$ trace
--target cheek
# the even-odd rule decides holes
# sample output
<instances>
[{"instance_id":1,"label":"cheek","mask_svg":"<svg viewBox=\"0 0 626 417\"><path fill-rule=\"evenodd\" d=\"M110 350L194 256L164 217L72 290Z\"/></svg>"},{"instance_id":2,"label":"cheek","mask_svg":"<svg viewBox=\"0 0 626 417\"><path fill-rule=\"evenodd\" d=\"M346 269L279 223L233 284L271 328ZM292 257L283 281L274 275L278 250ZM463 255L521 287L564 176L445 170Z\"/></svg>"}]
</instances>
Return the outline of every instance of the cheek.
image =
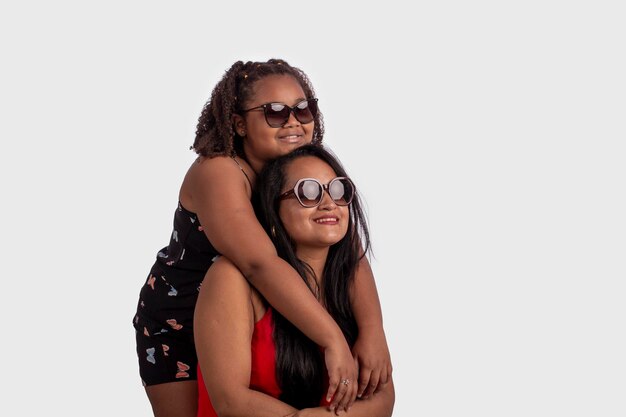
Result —
<instances>
[{"instance_id":1,"label":"cheek","mask_svg":"<svg viewBox=\"0 0 626 417\"><path fill-rule=\"evenodd\" d=\"M314 129L314 123L310 123L312 124L302 125L304 130L306 142L307 144L311 142L312 142Z\"/></svg>"},{"instance_id":2,"label":"cheek","mask_svg":"<svg viewBox=\"0 0 626 417\"><path fill-rule=\"evenodd\" d=\"M248 139L252 142L257 146L261 146L266 142L268 134L266 129L263 126L259 127L257 126L252 129L249 130L248 135Z\"/></svg>"},{"instance_id":3,"label":"cheek","mask_svg":"<svg viewBox=\"0 0 626 417\"><path fill-rule=\"evenodd\" d=\"M252 120L248 120L247 125L247 131L248 135L255 139L260 138L264 138L268 136L272 132L274 132L274 129L270 128L265 121L264 117L261 112L256 118Z\"/></svg>"},{"instance_id":4,"label":"cheek","mask_svg":"<svg viewBox=\"0 0 626 417\"><path fill-rule=\"evenodd\" d=\"M349 221L349 215L350 217L349 211L347 207L341 207L342 215L344 221L342 221L342 226L341 231L343 237L347 234Z\"/></svg>"},{"instance_id":5,"label":"cheek","mask_svg":"<svg viewBox=\"0 0 626 417\"><path fill-rule=\"evenodd\" d=\"M280 206L279 215L287 233L292 239L297 240L303 233L306 228L306 220L304 216L303 210L299 207L286 207L292 204L284 204Z\"/></svg>"}]
</instances>

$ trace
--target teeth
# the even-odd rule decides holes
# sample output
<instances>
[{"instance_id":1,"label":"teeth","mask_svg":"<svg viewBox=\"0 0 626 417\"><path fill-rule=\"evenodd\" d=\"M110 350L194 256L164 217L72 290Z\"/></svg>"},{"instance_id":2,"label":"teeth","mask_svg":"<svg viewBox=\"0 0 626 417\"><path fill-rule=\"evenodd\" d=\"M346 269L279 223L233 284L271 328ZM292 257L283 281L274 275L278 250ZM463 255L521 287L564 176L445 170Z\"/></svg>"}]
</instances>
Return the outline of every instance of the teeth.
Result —
<instances>
[{"instance_id":1,"label":"teeth","mask_svg":"<svg viewBox=\"0 0 626 417\"><path fill-rule=\"evenodd\" d=\"M318 223L335 222L337 222L337 219L335 218L325 218L323 219L319 219L315 221Z\"/></svg>"}]
</instances>

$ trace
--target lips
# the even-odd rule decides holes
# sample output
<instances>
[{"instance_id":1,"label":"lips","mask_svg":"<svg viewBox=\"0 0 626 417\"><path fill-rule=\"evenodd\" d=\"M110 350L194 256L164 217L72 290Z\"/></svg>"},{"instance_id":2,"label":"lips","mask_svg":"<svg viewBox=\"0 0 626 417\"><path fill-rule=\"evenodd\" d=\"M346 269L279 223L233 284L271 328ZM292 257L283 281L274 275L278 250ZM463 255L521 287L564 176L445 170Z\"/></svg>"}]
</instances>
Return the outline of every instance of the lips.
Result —
<instances>
[{"instance_id":1,"label":"lips","mask_svg":"<svg viewBox=\"0 0 626 417\"><path fill-rule=\"evenodd\" d=\"M334 225L338 224L339 220L339 218L335 216L325 216L318 218L314 219L315 222L319 224L328 225Z\"/></svg>"},{"instance_id":2,"label":"lips","mask_svg":"<svg viewBox=\"0 0 626 417\"><path fill-rule=\"evenodd\" d=\"M305 135L301 132L297 131L288 131L278 136L278 139L282 141L291 142L297 142L302 140L304 136Z\"/></svg>"}]
</instances>

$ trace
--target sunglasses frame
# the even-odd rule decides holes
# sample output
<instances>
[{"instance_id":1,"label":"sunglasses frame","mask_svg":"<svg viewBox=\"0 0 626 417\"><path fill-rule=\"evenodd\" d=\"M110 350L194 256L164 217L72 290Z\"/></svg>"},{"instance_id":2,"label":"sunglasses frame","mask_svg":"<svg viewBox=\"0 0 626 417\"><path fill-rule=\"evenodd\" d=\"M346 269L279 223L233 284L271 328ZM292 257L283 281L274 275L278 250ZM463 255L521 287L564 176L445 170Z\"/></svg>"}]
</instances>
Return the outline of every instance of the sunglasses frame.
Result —
<instances>
[{"instance_id":1,"label":"sunglasses frame","mask_svg":"<svg viewBox=\"0 0 626 417\"><path fill-rule=\"evenodd\" d=\"M354 184L348 177L336 177L327 184L323 184L318 180L314 178L305 178L299 179L296 183L293 188L285 192L279 196L279 200L283 200L289 198L293 194L296 198L301 206L307 208L311 208L318 207L324 199L324 193L328 193L329 196L334 203L339 206L349 206L353 200L355 195L356 191ZM303 203L300 197L296 191L301 183L305 181L313 181L319 185L322 191L318 200L316 204L310 206ZM351 185L352 189L352 194L349 200L345 204L337 202L331 195L329 191L331 184L338 180L345 180Z\"/></svg>"},{"instance_id":2,"label":"sunglasses frame","mask_svg":"<svg viewBox=\"0 0 626 417\"><path fill-rule=\"evenodd\" d=\"M317 116L318 110L317 106L318 98L310 98L308 99L304 99L300 101L293 106L289 106L283 103L277 102L271 102L260 105L243 111L242 113L253 111L263 110L266 123L273 128L280 128L284 126L288 121L292 113L298 122L302 124L308 124L314 121ZM271 124L268 119L268 109L271 110L271 106L277 104L285 107L279 111L281 111L285 108L289 109L287 116L284 121L280 124ZM305 110L297 107L299 105L304 102L308 102L307 108L311 109L311 102L315 103L315 111L309 110L313 117L310 121L306 122L301 121L297 115L296 110Z\"/></svg>"}]
</instances>

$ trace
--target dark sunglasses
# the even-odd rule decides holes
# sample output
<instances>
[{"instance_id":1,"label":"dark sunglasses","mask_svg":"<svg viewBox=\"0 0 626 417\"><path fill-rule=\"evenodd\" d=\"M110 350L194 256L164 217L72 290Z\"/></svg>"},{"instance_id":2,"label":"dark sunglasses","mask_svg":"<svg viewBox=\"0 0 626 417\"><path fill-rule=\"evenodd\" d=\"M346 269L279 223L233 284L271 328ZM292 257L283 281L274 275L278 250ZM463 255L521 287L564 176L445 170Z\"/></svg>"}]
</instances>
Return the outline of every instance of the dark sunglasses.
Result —
<instances>
[{"instance_id":1,"label":"dark sunglasses","mask_svg":"<svg viewBox=\"0 0 626 417\"><path fill-rule=\"evenodd\" d=\"M297 120L303 124L311 123L315 118L318 111L317 102L318 98L311 98L299 102L292 107L282 103L268 103L242 111L243 113L263 109L266 122L270 127L277 128L283 127L287 122L292 112Z\"/></svg>"},{"instance_id":2,"label":"dark sunglasses","mask_svg":"<svg viewBox=\"0 0 626 417\"><path fill-rule=\"evenodd\" d=\"M304 178L297 181L293 189L287 191L279 196L280 200L286 199L293 193L299 202L303 207L310 208L318 206L323 201L324 189L335 203L340 206L346 206L350 204L355 194L355 189L354 185L350 179L346 177L336 177L326 185L321 184L318 180L310 178Z\"/></svg>"}]
</instances>

